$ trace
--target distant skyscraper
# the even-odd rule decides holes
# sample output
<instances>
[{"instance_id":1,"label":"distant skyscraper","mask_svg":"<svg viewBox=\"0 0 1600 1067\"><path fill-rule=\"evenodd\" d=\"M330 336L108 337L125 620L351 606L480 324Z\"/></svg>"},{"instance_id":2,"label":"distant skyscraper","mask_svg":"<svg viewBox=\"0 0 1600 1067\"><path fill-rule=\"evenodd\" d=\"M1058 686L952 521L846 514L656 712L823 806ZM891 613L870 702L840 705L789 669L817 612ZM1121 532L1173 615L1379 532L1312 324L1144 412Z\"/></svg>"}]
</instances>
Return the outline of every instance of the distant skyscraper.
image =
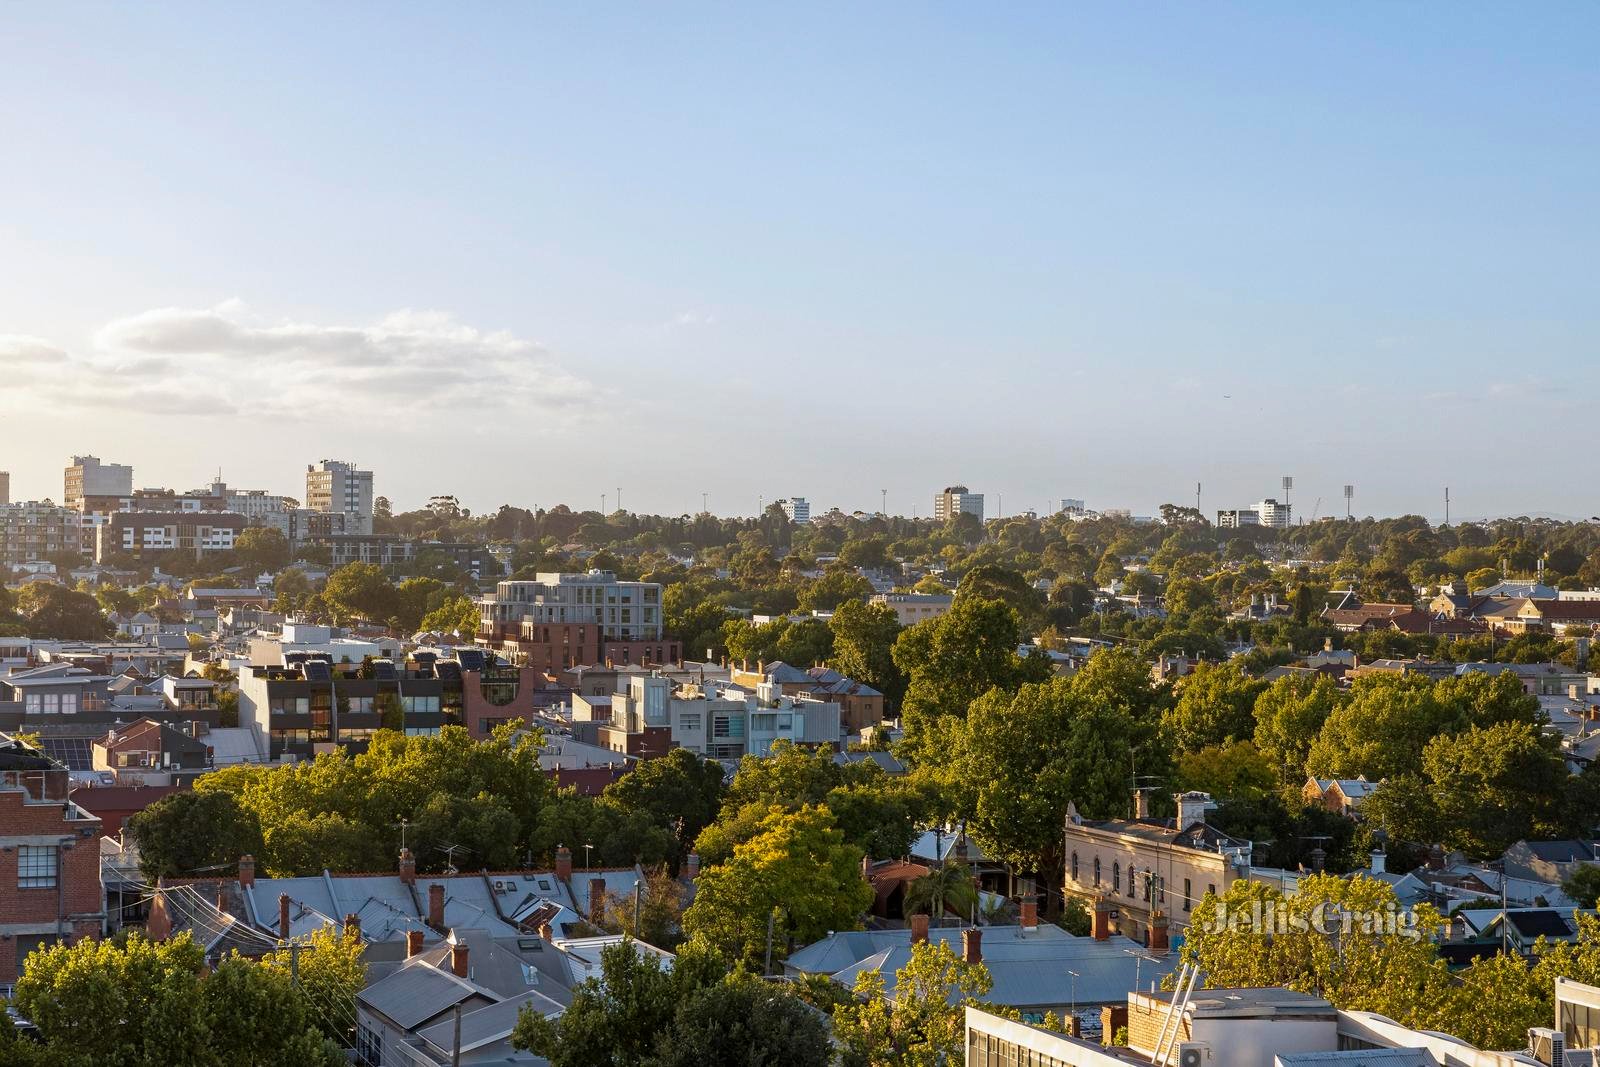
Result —
<instances>
[{"instance_id":1,"label":"distant skyscraper","mask_svg":"<svg viewBox=\"0 0 1600 1067\"><path fill-rule=\"evenodd\" d=\"M307 466L305 506L314 511L325 513L339 513L345 516L345 530L349 533L370 534L372 530L373 510L373 472L356 469L353 464L325 459L315 466Z\"/></svg>"},{"instance_id":2,"label":"distant skyscraper","mask_svg":"<svg viewBox=\"0 0 1600 1067\"><path fill-rule=\"evenodd\" d=\"M133 472L131 466L103 463L95 456L73 456L71 465L64 471L64 506L81 510L85 497L130 497L133 493Z\"/></svg>"},{"instance_id":3,"label":"distant skyscraper","mask_svg":"<svg viewBox=\"0 0 1600 1067\"><path fill-rule=\"evenodd\" d=\"M984 514L984 495L971 493L965 485L954 485L946 488L934 498L934 519L941 521L946 520L959 513L973 514L981 521Z\"/></svg>"},{"instance_id":4,"label":"distant skyscraper","mask_svg":"<svg viewBox=\"0 0 1600 1067\"><path fill-rule=\"evenodd\" d=\"M797 524L809 523L810 519L810 505L806 498L798 497L782 498L778 501L779 505L790 520Z\"/></svg>"},{"instance_id":5,"label":"distant skyscraper","mask_svg":"<svg viewBox=\"0 0 1600 1067\"><path fill-rule=\"evenodd\" d=\"M1286 502L1280 503L1272 498L1268 498L1255 505L1255 509L1259 514L1261 526L1281 529L1288 528L1291 524L1291 505Z\"/></svg>"},{"instance_id":6,"label":"distant skyscraper","mask_svg":"<svg viewBox=\"0 0 1600 1067\"><path fill-rule=\"evenodd\" d=\"M0 504L6 504L10 503L10 472L0 471Z\"/></svg>"}]
</instances>

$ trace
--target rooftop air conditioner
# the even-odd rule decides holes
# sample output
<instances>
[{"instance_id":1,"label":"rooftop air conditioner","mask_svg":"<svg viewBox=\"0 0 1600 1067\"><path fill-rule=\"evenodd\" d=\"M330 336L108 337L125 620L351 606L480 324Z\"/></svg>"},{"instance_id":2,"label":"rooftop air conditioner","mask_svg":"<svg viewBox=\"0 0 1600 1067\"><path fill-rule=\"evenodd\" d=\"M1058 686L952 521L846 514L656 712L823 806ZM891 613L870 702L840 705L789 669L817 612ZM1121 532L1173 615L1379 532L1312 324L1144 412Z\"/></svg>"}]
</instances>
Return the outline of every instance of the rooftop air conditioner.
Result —
<instances>
[{"instance_id":1,"label":"rooftop air conditioner","mask_svg":"<svg viewBox=\"0 0 1600 1067\"><path fill-rule=\"evenodd\" d=\"M1562 1031L1550 1028L1538 1027L1528 1029L1529 1048L1534 1058L1550 1067L1565 1067L1565 1036Z\"/></svg>"},{"instance_id":2,"label":"rooftop air conditioner","mask_svg":"<svg viewBox=\"0 0 1600 1067\"><path fill-rule=\"evenodd\" d=\"M1176 1063L1177 1067L1204 1067L1210 1058L1208 1046L1201 1043L1187 1042L1178 1044Z\"/></svg>"}]
</instances>

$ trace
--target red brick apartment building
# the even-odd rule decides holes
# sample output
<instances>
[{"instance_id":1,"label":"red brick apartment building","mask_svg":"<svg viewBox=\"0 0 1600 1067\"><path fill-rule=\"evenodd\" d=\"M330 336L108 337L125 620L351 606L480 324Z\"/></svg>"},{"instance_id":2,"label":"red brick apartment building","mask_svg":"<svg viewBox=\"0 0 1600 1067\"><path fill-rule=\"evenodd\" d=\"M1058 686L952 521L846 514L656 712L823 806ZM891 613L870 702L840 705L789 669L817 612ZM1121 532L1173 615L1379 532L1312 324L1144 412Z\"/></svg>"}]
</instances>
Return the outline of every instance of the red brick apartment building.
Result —
<instances>
[{"instance_id":1,"label":"red brick apartment building","mask_svg":"<svg viewBox=\"0 0 1600 1067\"><path fill-rule=\"evenodd\" d=\"M73 942L102 935L106 918L99 849L102 822L69 800L69 773L66 767L19 741L0 734L0 990L10 991L28 954L36 948L62 941Z\"/></svg>"}]
</instances>

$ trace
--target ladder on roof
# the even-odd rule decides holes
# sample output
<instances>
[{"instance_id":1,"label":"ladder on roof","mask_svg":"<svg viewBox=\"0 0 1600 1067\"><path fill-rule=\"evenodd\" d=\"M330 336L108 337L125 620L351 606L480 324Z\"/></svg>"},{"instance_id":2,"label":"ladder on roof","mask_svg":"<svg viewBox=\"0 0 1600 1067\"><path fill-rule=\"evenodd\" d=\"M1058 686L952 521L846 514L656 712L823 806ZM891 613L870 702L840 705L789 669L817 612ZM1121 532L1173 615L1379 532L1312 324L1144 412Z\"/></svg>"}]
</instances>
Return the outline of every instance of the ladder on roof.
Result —
<instances>
[{"instance_id":1,"label":"ladder on roof","mask_svg":"<svg viewBox=\"0 0 1600 1067\"><path fill-rule=\"evenodd\" d=\"M1185 964L1180 970L1178 980L1175 986L1152 1058L1157 1067L1164 1067L1167 1057L1176 1046L1180 1037L1183 1017L1198 981L1200 972L1197 965Z\"/></svg>"}]
</instances>

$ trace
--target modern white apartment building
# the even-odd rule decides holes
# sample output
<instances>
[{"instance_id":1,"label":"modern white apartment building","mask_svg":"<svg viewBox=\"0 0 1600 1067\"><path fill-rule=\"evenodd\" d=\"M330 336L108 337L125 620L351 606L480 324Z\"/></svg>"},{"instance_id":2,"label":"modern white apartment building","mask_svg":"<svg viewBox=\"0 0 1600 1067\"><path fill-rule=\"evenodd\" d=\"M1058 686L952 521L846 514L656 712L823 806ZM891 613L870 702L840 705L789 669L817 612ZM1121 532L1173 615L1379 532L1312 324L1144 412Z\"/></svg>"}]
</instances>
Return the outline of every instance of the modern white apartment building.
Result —
<instances>
[{"instance_id":1,"label":"modern white apartment building","mask_svg":"<svg viewBox=\"0 0 1600 1067\"><path fill-rule=\"evenodd\" d=\"M1291 526L1291 506L1288 502L1280 503L1271 497L1256 504L1253 508L1259 516L1261 525L1271 528L1283 529Z\"/></svg>"},{"instance_id":2,"label":"modern white apartment building","mask_svg":"<svg viewBox=\"0 0 1600 1067\"><path fill-rule=\"evenodd\" d=\"M350 463L325 459L315 466L307 466L305 507L317 512L346 514L346 531L355 534L370 534L372 530L374 495L373 490L373 472L360 470Z\"/></svg>"},{"instance_id":3,"label":"modern white apartment building","mask_svg":"<svg viewBox=\"0 0 1600 1067\"><path fill-rule=\"evenodd\" d=\"M796 524L809 523L811 515L811 509L808 500L802 497L781 498L778 503L789 519Z\"/></svg>"},{"instance_id":4,"label":"modern white apartment building","mask_svg":"<svg viewBox=\"0 0 1600 1067\"><path fill-rule=\"evenodd\" d=\"M499 581L494 594L479 599L480 615L485 630L496 630L526 622L538 625L581 624L598 626L605 636L612 639L653 641L662 638L662 587L659 583L619 581L612 571L592 570L586 573L539 573L533 581Z\"/></svg>"},{"instance_id":5,"label":"modern white apartment building","mask_svg":"<svg viewBox=\"0 0 1600 1067\"><path fill-rule=\"evenodd\" d=\"M104 463L95 456L72 456L71 464L64 471L64 505L81 511L85 497L118 497L131 496L133 492L132 483L133 474L131 466Z\"/></svg>"},{"instance_id":6,"label":"modern white apartment building","mask_svg":"<svg viewBox=\"0 0 1600 1067\"><path fill-rule=\"evenodd\" d=\"M1216 525L1220 528L1239 528L1249 526L1258 526L1262 524L1260 512L1255 509L1218 510Z\"/></svg>"},{"instance_id":7,"label":"modern white apartment building","mask_svg":"<svg viewBox=\"0 0 1600 1067\"><path fill-rule=\"evenodd\" d=\"M944 521L959 513L971 514L982 520L984 513L984 495L971 493L965 485L954 485L946 488L934 498L934 519Z\"/></svg>"},{"instance_id":8,"label":"modern white apartment building","mask_svg":"<svg viewBox=\"0 0 1600 1067\"><path fill-rule=\"evenodd\" d=\"M595 742L609 750L634 755L662 754L676 746L711 758L734 761L745 755L767 756L779 740L799 745L838 748L843 742L841 704L803 696L785 696L776 683L762 683L752 689L723 683L685 686L674 691L669 679L656 675L631 677L628 691L604 697L573 696L574 723L600 723Z\"/></svg>"}]
</instances>

